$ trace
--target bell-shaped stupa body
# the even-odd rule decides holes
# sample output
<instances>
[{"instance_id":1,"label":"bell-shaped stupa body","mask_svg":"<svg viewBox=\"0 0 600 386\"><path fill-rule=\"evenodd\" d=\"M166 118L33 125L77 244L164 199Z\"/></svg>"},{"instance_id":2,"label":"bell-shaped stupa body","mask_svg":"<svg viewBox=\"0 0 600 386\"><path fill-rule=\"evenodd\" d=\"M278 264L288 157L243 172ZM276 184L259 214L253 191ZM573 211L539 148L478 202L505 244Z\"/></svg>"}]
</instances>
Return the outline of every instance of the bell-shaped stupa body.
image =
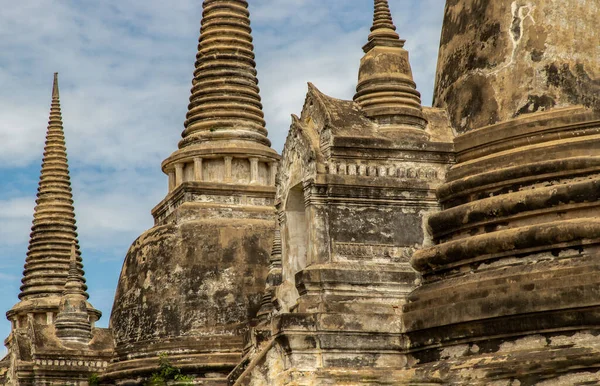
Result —
<instances>
[{"instance_id":1,"label":"bell-shaped stupa body","mask_svg":"<svg viewBox=\"0 0 600 386\"><path fill-rule=\"evenodd\" d=\"M447 108L453 123L459 133L465 132L531 113L580 104L597 103L600 86L600 30L597 25L600 3L595 0L567 1L563 0L496 0L492 1L462 0L447 2L439 56L434 106Z\"/></svg>"},{"instance_id":2,"label":"bell-shaped stupa body","mask_svg":"<svg viewBox=\"0 0 600 386\"><path fill-rule=\"evenodd\" d=\"M248 7L246 0L205 0L199 44L188 113L179 147L161 166L169 178L169 194L152 210L156 225L137 239L127 254L117 289L111 320L116 342L115 358L104 379L115 384L131 384L148 378L159 364L159 356L165 352L172 364L184 372L217 384L226 384L226 376L242 358L244 332L259 310L269 266L269 257L275 224L275 178L279 157L269 146L256 75Z\"/></svg>"},{"instance_id":3,"label":"bell-shaped stupa body","mask_svg":"<svg viewBox=\"0 0 600 386\"><path fill-rule=\"evenodd\" d=\"M435 245L416 251L410 262L422 275L422 285L411 294L404 308L404 320L414 358L424 378L445 384L544 384L553 385L598 384L600 348L600 263L600 160L599 111L589 108L598 94L600 75L600 34L597 25L600 3L596 0L455 0L447 2L437 76L436 105L447 109L458 135L454 140L456 159L437 195L443 210L429 217L428 224Z\"/></svg>"}]
</instances>

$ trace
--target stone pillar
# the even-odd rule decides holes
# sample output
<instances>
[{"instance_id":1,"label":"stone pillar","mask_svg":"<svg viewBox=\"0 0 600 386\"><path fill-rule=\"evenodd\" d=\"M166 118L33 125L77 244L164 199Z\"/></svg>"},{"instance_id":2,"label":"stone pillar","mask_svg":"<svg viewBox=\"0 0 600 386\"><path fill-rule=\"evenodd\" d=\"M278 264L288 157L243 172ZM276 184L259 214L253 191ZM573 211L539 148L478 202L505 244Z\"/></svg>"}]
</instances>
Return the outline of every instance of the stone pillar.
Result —
<instances>
[{"instance_id":1,"label":"stone pillar","mask_svg":"<svg viewBox=\"0 0 600 386\"><path fill-rule=\"evenodd\" d=\"M180 186L183 182L183 172L184 164L180 163L179 163L175 165L175 185L176 187Z\"/></svg>"},{"instance_id":2,"label":"stone pillar","mask_svg":"<svg viewBox=\"0 0 600 386\"><path fill-rule=\"evenodd\" d=\"M250 158L250 163L251 167L250 168L251 173L250 182L255 185L258 181L258 165L259 159L257 158Z\"/></svg>"},{"instance_id":3,"label":"stone pillar","mask_svg":"<svg viewBox=\"0 0 600 386\"><path fill-rule=\"evenodd\" d=\"M168 177L169 183L168 181L169 187L169 192L173 191L175 188L176 187L175 182L175 172L172 171L168 173Z\"/></svg>"},{"instance_id":4,"label":"stone pillar","mask_svg":"<svg viewBox=\"0 0 600 386\"><path fill-rule=\"evenodd\" d=\"M198 157L194 159L194 175L195 181L199 182L203 181L203 159Z\"/></svg>"},{"instance_id":5,"label":"stone pillar","mask_svg":"<svg viewBox=\"0 0 600 386\"><path fill-rule=\"evenodd\" d=\"M276 183L276 177L278 169L278 163L274 162L270 163L270 178L269 185L274 186Z\"/></svg>"},{"instance_id":6,"label":"stone pillar","mask_svg":"<svg viewBox=\"0 0 600 386\"><path fill-rule=\"evenodd\" d=\"M227 182L231 182L232 178L232 163L233 157L224 157L225 170L224 173L224 181Z\"/></svg>"}]
</instances>

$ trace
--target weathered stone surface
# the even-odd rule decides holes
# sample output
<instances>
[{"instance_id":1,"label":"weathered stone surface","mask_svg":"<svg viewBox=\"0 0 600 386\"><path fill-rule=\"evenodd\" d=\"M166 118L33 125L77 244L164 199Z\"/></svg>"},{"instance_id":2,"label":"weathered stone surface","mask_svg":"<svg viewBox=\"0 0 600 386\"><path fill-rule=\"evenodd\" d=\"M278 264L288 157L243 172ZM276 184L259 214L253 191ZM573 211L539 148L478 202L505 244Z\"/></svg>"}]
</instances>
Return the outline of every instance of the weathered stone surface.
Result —
<instances>
[{"instance_id":1,"label":"weathered stone surface","mask_svg":"<svg viewBox=\"0 0 600 386\"><path fill-rule=\"evenodd\" d=\"M158 354L162 352L168 353L170 359L180 367L191 366L193 370L213 367L212 371L227 374L241 356L242 338L246 323L259 310L271 240L263 236L272 232L272 220L250 219L193 220L192 221L155 227L144 234L131 247L124 264L111 319L117 346L116 356L119 362L133 361L146 363L148 367L156 366ZM209 364L202 364L200 359L213 352L222 355L221 359ZM110 368L117 372L126 365L116 365Z\"/></svg>"},{"instance_id":2,"label":"weathered stone surface","mask_svg":"<svg viewBox=\"0 0 600 386\"><path fill-rule=\"evenodd\" d=\"M598 96L600 89L600 33L596 27L596 17L600 11L600 4L595 0L570 1L556 0L452 0L447 2L439 58L434 103L436 107L447 108L453 125L458 132L462 133L519 116L574 105L584 104L600 108Z\"/></svg>"},{"instance_id":3,"label":"weathered stone surface","mask_svg":"<svg viewBox=\"0 0 600 386\"><path fill-rule=\"evenodd\" d=\"M386 1L376 1L374 24L361 67L355 101L343 101L324 95L310 83L301 117L294 117L283 152L276 197L281 237L281 284L273 290L270 299L275 305L267 321L253 329L246 357L228 378L237 385L399 384L399 379L411 379L399 373L390 374L389 369L400 369L410 364L401 310L408 294L419 284L419 277L408 263L416 250L430 243L426 227L427 218L440 210L434 191L443 183L449 165L454 162L453 133L443 110L422 108L410 71L407 54L395 30Z\"/></svg>"},{"instance_id":4,"label":"weathered stone surface","mask_svg":"<svg viewBox=\"0 0 600 386\"><path fill-rule=\"evenodd\" d=\"M526 2L448 1L437 78L436 105L447 108L459 136L455 140L457 164L452 167L437 194L444 210L430 217L429 224L436 245L418 251L412 258L412 264L423 276L423 284L411 294L403 309L405 325L419 376L439 375L441 382L452 384L597 384L600 377L595 368L600 359L597 351L599 267L597 263L600 229L596 221L598 173L596 166L599 114L578 104L594 104L584 98L596 85L598 76L599 38L592 15L598 12L598 2L582 1L565 6L552 1ZM558 74L572 71L584 76L577 81Z\"/></svg>"}]
</instances>

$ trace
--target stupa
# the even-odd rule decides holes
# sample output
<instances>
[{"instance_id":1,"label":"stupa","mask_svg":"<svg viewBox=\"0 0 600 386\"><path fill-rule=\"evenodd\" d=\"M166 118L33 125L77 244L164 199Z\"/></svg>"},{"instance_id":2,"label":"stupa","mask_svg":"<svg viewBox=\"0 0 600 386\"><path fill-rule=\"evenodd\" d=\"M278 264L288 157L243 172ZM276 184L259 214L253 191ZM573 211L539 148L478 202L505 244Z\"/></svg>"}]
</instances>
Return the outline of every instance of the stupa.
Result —
<instances>
[{"instance_id":1,"label":"stupa","mask_svg":"<svg viewBox=\"0 0 600 386\"><path fill-rule=\"evenodd\" d=\"M169 176L168 195L152 210L156 225L135 241L127 254L119 282L111 318L116 344L114 360L105 375L105 381L121 385L135 384L148 377L158 367L160 355L166 355L173 365L203 384L217 385L226 384L226 377L241 359L244 333L260 308L275 224L275 178L279 156L270 146L264 121L255 66L248 7L246 0L204 0L202 23L189 107L179 148L162 163L162 170Z\"/></svg>"},{"instance_id":2,"label":"stupa","mask_svg":"<svg viewBox=\"0 0 600 386\"><path fill-rule=\"evenodd\" d=\"M110 330L95 327L95 323L102 315L88 301L81 255L77 238L77 231L60 103L58 74L54 74L52 100L32 229L19 298L21 300L6 313L12 327L10 336L4 341L9 353L2 362L7 369L3 382L7 385L33 386L51 384L73 384L87 381L92 376L104 371L112 355L112 336Z\"/></svg>"}]
</instances>

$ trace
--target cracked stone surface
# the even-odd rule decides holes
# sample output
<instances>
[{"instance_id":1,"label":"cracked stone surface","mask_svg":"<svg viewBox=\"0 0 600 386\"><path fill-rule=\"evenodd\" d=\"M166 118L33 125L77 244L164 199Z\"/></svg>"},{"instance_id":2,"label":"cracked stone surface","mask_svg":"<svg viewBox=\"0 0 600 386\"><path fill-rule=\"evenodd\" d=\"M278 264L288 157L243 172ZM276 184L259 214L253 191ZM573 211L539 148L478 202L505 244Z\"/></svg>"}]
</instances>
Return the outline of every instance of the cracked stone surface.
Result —
<instances>
[{"instance_id":1,"label":"cracked stone surface","mask_svg":"<svg viewBox=\"0 0 600 386\"><path fill-rule=\"evenodd\" d=\"M572 1L565 4L565 0L463 0L451 0L447 2L438 66L434 103L436 107L447 108L453 124L459 133L465 132L527 114L580 104L600 109L600 34L595 21L600 10L600 3L595 0Z\"/></svg>"}]
</instances>

